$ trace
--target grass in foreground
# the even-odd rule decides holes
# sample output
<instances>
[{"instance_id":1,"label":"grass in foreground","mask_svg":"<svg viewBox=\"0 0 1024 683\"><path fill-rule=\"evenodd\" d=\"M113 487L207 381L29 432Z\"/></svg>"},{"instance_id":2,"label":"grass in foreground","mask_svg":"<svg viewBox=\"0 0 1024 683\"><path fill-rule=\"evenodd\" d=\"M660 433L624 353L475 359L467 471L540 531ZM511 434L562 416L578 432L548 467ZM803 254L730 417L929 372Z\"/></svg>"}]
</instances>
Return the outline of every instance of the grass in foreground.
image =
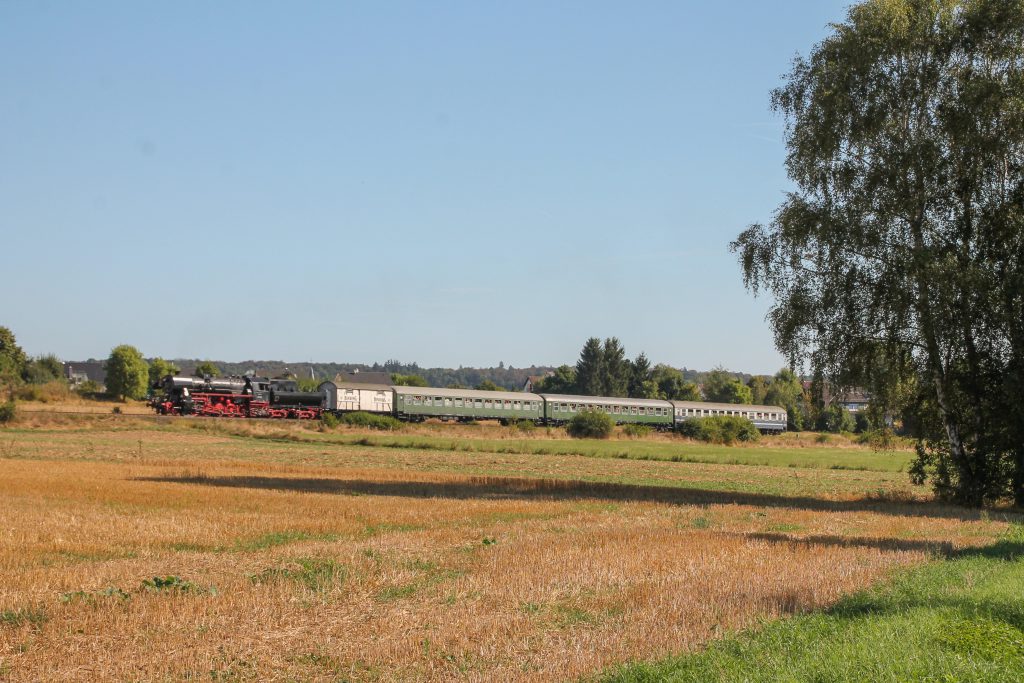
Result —
<instances>
[{"instance_id":1,"label":"grass in foreground","mask_svg":"<svg viewBox=\"0 0 1024 683\"><path fill-rule=\"evenodd\" d=\"M1024 527L1016 526L1002 541L986 548L963 551L951 559L936 562L906 573L880 587L848 597L829 610L770 624L763 629L711 644L705 651L652 663L637 664L613 670L601 679L607 683L637 683L651 681L959 681L998 682L1024 680Z\"/></svg>"}]
</instances>

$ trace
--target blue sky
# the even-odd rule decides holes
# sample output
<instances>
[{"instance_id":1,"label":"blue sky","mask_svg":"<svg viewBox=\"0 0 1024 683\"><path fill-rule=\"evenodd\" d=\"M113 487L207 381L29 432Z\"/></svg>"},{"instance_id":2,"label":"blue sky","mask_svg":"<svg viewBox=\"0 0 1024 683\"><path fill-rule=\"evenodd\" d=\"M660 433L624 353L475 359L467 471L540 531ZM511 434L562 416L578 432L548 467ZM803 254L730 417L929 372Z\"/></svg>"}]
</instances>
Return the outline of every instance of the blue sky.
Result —
<instances>
[{"instance_id":1,"label":"blue sky","mask_svg":"<svg viewBox=\"0 0 1024 683\"><path fill-rule=\"evenodd\" d=\"M789 186L784 170L783 121L769 110L769 95L797 53L806 54L845 13L847 2L528 2L120 3L2 2L0 10L0 271L6 276L0 316L29 354L53 352L64 358L105 357L115 344L132 343L149 356L370 362L395 358L428 366L573 363L587 336L619 336L631 356L643 349L653 361L702 369L718 365L754 372L774 371L783 364L764 318L771 301L747 294L728 243L751 222L769 220Z\"/></svg>"}]
</instances>

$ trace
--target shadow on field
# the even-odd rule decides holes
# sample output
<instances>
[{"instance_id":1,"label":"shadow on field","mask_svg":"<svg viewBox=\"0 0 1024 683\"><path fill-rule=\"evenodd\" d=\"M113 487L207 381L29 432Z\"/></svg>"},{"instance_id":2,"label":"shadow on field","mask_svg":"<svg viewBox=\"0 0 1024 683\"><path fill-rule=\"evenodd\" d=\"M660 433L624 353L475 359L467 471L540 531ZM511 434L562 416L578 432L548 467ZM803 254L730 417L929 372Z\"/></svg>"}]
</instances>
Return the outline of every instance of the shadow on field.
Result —
<instances>
[{"instance_id":1,"label":"shadow on field","mask_svg":"<svg viewBox=\"0 0 1024 683\"><path fill-rule=\"evenodd\" d=\"M871 548L887 551L921 551L944 557L951 557L958 554L951 542L904 539L860 537L851 536L847 537L831 535L794 536L788 534L767 532L765 533L745 533L743 537L775 543L800 544L839 547L852 547Z\"/></svg>"},{"instance_id":2,"label":"shadow on field","mask_svg":"<svg viewBox=\"0 0 1024 683\"><path fill-rule=\"evenodd\" d=\"M695 488L681 488L570 480L477 476L448 481L419 481L249 476L221 476L184 475L180 476L141 477L137 480L223 487L254 488L302 492L426 498L472 499L539 498L562 500L593 499L622 502L645 501L684 505L739 505L797 509L826 512L872 512L889 515L971 520L981 519L986 512L937 504L866 498L854 500L830 500L811 497L724 491ZM1018 513L1006 513L1007 518L1021 520L1024 516Z\"/></svg>"}]
</instances>

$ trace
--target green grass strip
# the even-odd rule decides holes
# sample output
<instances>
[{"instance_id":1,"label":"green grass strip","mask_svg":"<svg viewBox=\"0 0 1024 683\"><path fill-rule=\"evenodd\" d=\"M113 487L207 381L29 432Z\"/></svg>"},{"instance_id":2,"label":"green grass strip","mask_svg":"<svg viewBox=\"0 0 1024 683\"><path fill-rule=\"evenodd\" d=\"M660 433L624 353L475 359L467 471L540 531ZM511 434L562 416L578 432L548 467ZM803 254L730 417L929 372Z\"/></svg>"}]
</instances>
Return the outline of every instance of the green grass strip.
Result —
<instances>
[{"instance_id":1,"label":"green grass strip","mask_svg":"<svg viewBox=\"0 0 1024 683\"><path fill-rule=\"evenodd\" d=\"M993 546L967 552L902 573L885 585L846 598L830 610L787 619L710 644L706 650L651 663L635 663L606 672L599 681L625 683L664 681L731 681L884 682L923 681L939 683L1024 681L1024 527L1016 526L1008 536Z\"/></svg>"}]
</instances>

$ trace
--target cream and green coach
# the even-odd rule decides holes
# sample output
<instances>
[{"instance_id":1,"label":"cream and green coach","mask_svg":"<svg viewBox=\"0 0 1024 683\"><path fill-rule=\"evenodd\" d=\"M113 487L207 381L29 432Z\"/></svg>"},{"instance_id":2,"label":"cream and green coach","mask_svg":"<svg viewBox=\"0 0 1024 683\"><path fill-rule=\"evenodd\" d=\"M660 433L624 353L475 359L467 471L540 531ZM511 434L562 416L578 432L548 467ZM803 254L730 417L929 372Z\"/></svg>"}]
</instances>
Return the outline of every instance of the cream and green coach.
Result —
<instances>
[{"instance_id":1,"label":"cream and green coach","mask_svg":"<svg viewBox=\"0 0 1024 683\"><path fill-rule=\"evenodd\" d=\"M540 423L544 416L543 400L541 396L531 393L419 387L395 386L393 390L395 395L395 416L400 419L420 421L432 418L461 421L480 420L501 420L506 422L514 420L528 420Z\"/></svg>"}]
</instances>

